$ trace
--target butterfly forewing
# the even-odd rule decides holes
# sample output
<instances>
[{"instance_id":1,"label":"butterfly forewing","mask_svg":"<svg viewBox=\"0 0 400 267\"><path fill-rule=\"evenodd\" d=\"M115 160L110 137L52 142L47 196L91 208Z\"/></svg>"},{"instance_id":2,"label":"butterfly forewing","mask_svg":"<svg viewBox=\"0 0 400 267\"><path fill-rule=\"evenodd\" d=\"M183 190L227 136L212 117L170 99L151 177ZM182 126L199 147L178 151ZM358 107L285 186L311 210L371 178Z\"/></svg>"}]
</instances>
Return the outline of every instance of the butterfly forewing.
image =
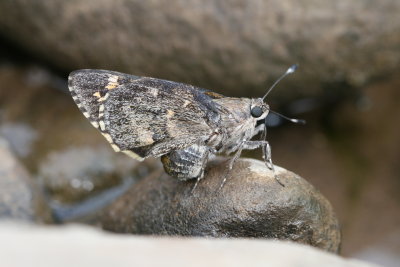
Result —
<instances>
[{"instance_id":1,"label":"butterfly forewing","mask_svg":"<svg viewBox=\"0 0 400 267\"><path fill-rule=\"evenodd\" d=\"M123 74L116 72L97 70L82 70L71 73L69 80L69 87L74 100L80 109L96 128L98 128L116 151L122 151L139 160L151 156L158 157L171 151L184 148L196 143L205 141L211 135L218 118L217 108L212 99L221 96L217 94L209 96L209 91L184 84L157 79Z\"/></svg>"}]
</instances>

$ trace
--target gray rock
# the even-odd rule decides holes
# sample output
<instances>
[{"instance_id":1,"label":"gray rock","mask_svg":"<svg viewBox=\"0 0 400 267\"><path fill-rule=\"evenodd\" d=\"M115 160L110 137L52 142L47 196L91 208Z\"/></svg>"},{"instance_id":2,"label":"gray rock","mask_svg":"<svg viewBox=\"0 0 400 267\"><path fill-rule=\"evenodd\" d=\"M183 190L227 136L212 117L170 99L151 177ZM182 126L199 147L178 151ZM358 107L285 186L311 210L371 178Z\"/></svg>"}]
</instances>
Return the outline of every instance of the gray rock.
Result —
<instances>
[{"instance_id":1,"label":"gray rock","mask_svg":"<svg viewBox=\"0 0 400 267\"><path fill-rule=\"evenodd\" d=\"M38 178L45 192L55 220L59 222L72 221L77 221L89 223L96 221L97 212L109 204L129 188L136 181L148 175L149 171L160 165L158 161L150 159L140 164L128 157L122 155L116 156L115 152L104 146L92 147L88 146L82 147L76 147L72 146L62 151L55 151L49 154L46 160L43 161L39 167Z\"/></svg>"},{"instance_id":2,"label":"gray rock","mask_svg":"<svg viewBox=\"0 0 400 267\"><path fill-rule=\"evenodd\" d=\"M9 145L12 149L11 149L17 156L22 157L26 157L31 153L34 142L38 137L36 132L30 125L22 123L2 123L0 126L0 135L4 137L8 141Z\"/></svg>"},{"instance_id":3,"label":"gray rock","mask_svg":"<svg viewBox=\"0 0 400 267\"><path fill-rule=\"evenodd\" d=\"M78 202L92 195L117 185L121 184L123 179L130 179L137 164L125 157L115 157L115 153L106 147L88 147L74 147L72 146L64 150L53 152L48 155L47 159L43 161L39 167L38 176L44 187L53 200L66 204Z\"/></svg>"},{"instance_id":4,"label":"gray rock","mask_svg":"<svg viewBox=\"0 0 400 267\"><path fill-rule=\"evenodd\" d=\"M4 139L0 137L0 219L12 219L28 221L32 221L36 220L34 197L33 189L29 175L26 170L17 160L11 152L7 142Z\"/></svg>"},{"instance_id":5,"label":"gray rock","mask_svg":"<svg viewBox=\"0 0 400 267\"><path fill-rule=\"evenodd\" d=\"M102 220L103 228L116 232L142 234L196 236L225 237L247 237L270 238L293 241L318 247L328 251L337 252L340 244L340 234L338 222L328 201L312 186L299 176L282 168L277 167L277 173L286 187L283 187L275 181L273 174L261 161L250 159L241 159L237 161L225 186L218 192L222 177L226 171L225 162L220 159L216 159L209 164L206 175L192 194L193 182L179 182L160 171L155 173L134 186L123 196L109 207Z\"/></svg>"},{"instance_id":6,"label":"gray rock","mask_svg":"<svg viewBox=\"0 0 400 267\"><path fill-rule=\"evenodd\" d=\"M400 6L399 0L366 1L362 0L348 1L329 1L317 2L312 0L258 1L208 1L204 2L192 1L89 0L79 1L47 0L2 0L0 4L0 9L5 11L0 18L0 33L6 38L61 69L66 70L81 68L102 68L122 71L139 75L152 76L190 83L224 93L239 95L261 95L267 86L290 65L297 62L301 64L300 72L283 83L278 96L292 97L298 94L310 94L321 93L321 86L329 83L359 87L376 78L398 72L400 57L400 21L398 17ZM329 93L337 94L337 90Z\"/></svg>"},{"instance_id":7,"label":"gray rock","mask_svg":"<svg viewBox=\"0 0 400 267\"><path fill-rule=\"evenodd\" d=\"M311 247L289 242L247 239L215 239L193 238L169 238L134 236L118 235L102 232L97 229L75 225L66 227L50 227L26 226L18 224L2 224L0 226L0 252L2 265L18 267L33 266L49 267L92 266L100 267L117 266L161 266L170 267L191 266L195 267L212 266L255 266L300 267L304 266L313 267L321 266L328 267L340 266L347 267L359 267L376 266L367 262L351 259L346 259Z\"/></svg>"}]
</instances>

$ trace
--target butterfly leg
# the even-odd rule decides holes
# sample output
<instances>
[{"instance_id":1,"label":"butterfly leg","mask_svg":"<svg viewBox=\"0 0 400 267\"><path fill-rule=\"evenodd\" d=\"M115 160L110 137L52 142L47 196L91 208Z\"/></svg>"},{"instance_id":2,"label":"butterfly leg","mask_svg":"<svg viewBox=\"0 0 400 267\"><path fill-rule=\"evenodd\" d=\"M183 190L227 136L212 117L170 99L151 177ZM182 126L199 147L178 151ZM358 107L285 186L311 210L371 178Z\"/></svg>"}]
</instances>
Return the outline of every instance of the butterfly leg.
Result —
<instances>
[{"instance_id":1,"label":"butterfly leg","mask_svg":"<svg viewBox=\"0 0 400 267\"><path fill-rule=\"evenodd\" d=\"M219 189L220 191L226 182L229 172L232 170L233 166L236 161L240 156L243 149L252 150L257 148L263 145L264 143L264 141L244 141L240 147L238 149L235 154L229 161L228 165L228 169L225 174L224 176L221 184Z\"/></svg>"},{"instance_id":2,"label":"butterfly leg","mask_svg":"<svg viewBox=\"0 0 400 267\"><path fill-rule=\"evenodd\" d=\"M244 149L251 149L249 150L255 149L259 147L262 147L263 154L263 158L266 165L272 172L273 170L275 180L281 185L284 186L284 185L280 180L276 173L274 165L272 161L271 152L271 148L268 142L269 141L262 140L260 141L246 141L244 144Z\"/></svg>"},{"instance_id":3,"label":"butterfly leg","mask_svg":"<svg viewBox=\"0 0 400 267\"><path fill-rule=\"evenodd\" d=\"M240 156L241 153L243 149L243 143L238 149L235 154L229 161L228 165L228 169L225 173L221 184L219 188L220 191L226 182L228 175L232 169L235 162Z\"/></svg>"},{"instance_id":4,"label":"butterfly leg","mask_svg":"<svg viewBox=\"0 0 400 267\"><path fill-rule=\"evenodd\" d=\"M264 131L266 136L266 129L265 124L260 124L262 125L259 125L255 128L254 133L254 135L257 135L258 133L263 132L264 134ZM264 140L263 138L262 140Z\"/></svg>"},{"instance_id":5,"label":"butterfly leg","mask_svg":"<svg viewBox=\"0 0 400 267\"><path fill-rule=\"evenodd\" d=\"M279 177L276 173L274 165L272 161L271 154L271 148L268 142L267 141L264 150L263 148L264 153L265 153L263 157L266 164L269 169L273 171L275 180L282 186L284 187L285 185L280 181Z\"/></svg>"}]
</instances>

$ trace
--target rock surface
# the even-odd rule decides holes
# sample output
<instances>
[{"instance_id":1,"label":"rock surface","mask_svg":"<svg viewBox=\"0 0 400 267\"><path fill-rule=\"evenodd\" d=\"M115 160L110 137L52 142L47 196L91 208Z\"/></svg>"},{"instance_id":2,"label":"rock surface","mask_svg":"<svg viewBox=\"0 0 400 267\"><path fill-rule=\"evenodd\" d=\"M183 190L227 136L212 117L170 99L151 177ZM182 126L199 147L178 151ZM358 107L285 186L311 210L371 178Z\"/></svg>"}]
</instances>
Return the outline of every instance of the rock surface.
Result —
<instances>
[{"instance_id":1,"label":"rock surface","mask_svg":"<svg viewBox=\"0 0 400 267\"><path fill-rule=\"evenodd\" d=\"M7 10L0 17L0 34L41 59L66 71L79 68L102 68L122 71L139 75L151 76L186 82L224 93L260 96L268 85L292 63L301 63L300 73L287 79L281 87L279 96L292 97L297 94L321 93L321 84L329 83L359 87L375 78L398 72L400 60L400 21L398 17L400 6L399 0L385 0L374 2L361 0L349 1L329 1L317 2L312 0L258 1L208 1L204 2L192 1L89 0L79 1L47 0L28 1L24 0L2 0L0 4L0 10ZM339 92L335 89L332 94Z\"/></svg>"},{"instance_id":2,"label":"rock surface","mask_svg":"<svg viewBox=\"0 0 400 267\"><path fill-rule=\"evenodd\" d=\"M25 169L17 160L11 152L7 143L4 139L0 137L0 219L11 219L29 221L33 221L36 219L33 189L29 175Z\"/></svg>"},{"instance_id":3,"label":"rock surface","mask_svg":"<svg viewBox=\"0 0 400 267\"><path fill-rule=\"evenodd\" d=\"M79 202L91 196L109 188L122 184L123 180L130 179L134 176L136 177L135 168L137 169L137 162L121 157L115 157L115 152L111 151L106 147L101 146L97 147L91 147L87 146L75 147L71 147L62 151L53 152L49 154L46 160L41 163L38 173L38 177L42 182L44 187L51 197L54 200L64 204L70 204Z\"/></svg>"},{"instance_id":4,"label":"rock surface","mask_svg":"<svg viewBox=\"0 0 400 267\"><path fill-rule=\"evenodd\" d=\"M200 182L196 190L192 193L193 182L180 182L160 172L154 173L137 184L123 196L109 207L102 220L103 228L111 231L128 233L143 234L224 237L248 237L271 238L294 241L318 247L331 252L338 252L340 243L340 235L338 222L328 201L314 188L298 175L278 167L277 172L285 187L277 183L272 173L261 161L249 159L241 159L237 161L227 182L222 189L218 191L222 177L225 172L225 160L217 159L209 163L205 178Z\"/></svg>"},{"instance_id":5,"label":"rock surface","mask_svg":"<svg viewBox=\"0 0 400 267\"><path fill-rule=\"evenodd\" d=\"M57 227L39 227L4 224L0 224L0 254L2 265L15 267L30 266L50 267L90 266L102 267L107 266L206 266L275 266L280 267L307 266L311 267L318 266L326 266L365 267L374 265L352 259L346 259L308 246L287 242L265 240L231 239L171 238L128 236L118 235L102 232L86 227L79 226Z\"/></svg>"}]
</instances>

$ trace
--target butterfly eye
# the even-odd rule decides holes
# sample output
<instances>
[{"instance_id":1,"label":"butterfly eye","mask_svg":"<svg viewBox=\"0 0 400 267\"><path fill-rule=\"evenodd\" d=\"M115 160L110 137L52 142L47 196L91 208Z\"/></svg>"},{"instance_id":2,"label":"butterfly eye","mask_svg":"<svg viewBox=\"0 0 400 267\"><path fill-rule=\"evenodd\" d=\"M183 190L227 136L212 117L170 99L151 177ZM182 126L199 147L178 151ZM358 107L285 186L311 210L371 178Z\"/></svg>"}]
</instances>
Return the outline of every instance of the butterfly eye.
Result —
<instances>
[{"instance_id":1,"label":"butterfly eye","mask_svg":"<svg viewBox=\"0 0 400 267\"><path fill-rule=\"evenodd\" d=\"M251 115L255 118L256 118L260 117L263 113L263 111L261 107L257 106L256 106L252 108L251 111Z\"/></svg>"}]
</instances>

